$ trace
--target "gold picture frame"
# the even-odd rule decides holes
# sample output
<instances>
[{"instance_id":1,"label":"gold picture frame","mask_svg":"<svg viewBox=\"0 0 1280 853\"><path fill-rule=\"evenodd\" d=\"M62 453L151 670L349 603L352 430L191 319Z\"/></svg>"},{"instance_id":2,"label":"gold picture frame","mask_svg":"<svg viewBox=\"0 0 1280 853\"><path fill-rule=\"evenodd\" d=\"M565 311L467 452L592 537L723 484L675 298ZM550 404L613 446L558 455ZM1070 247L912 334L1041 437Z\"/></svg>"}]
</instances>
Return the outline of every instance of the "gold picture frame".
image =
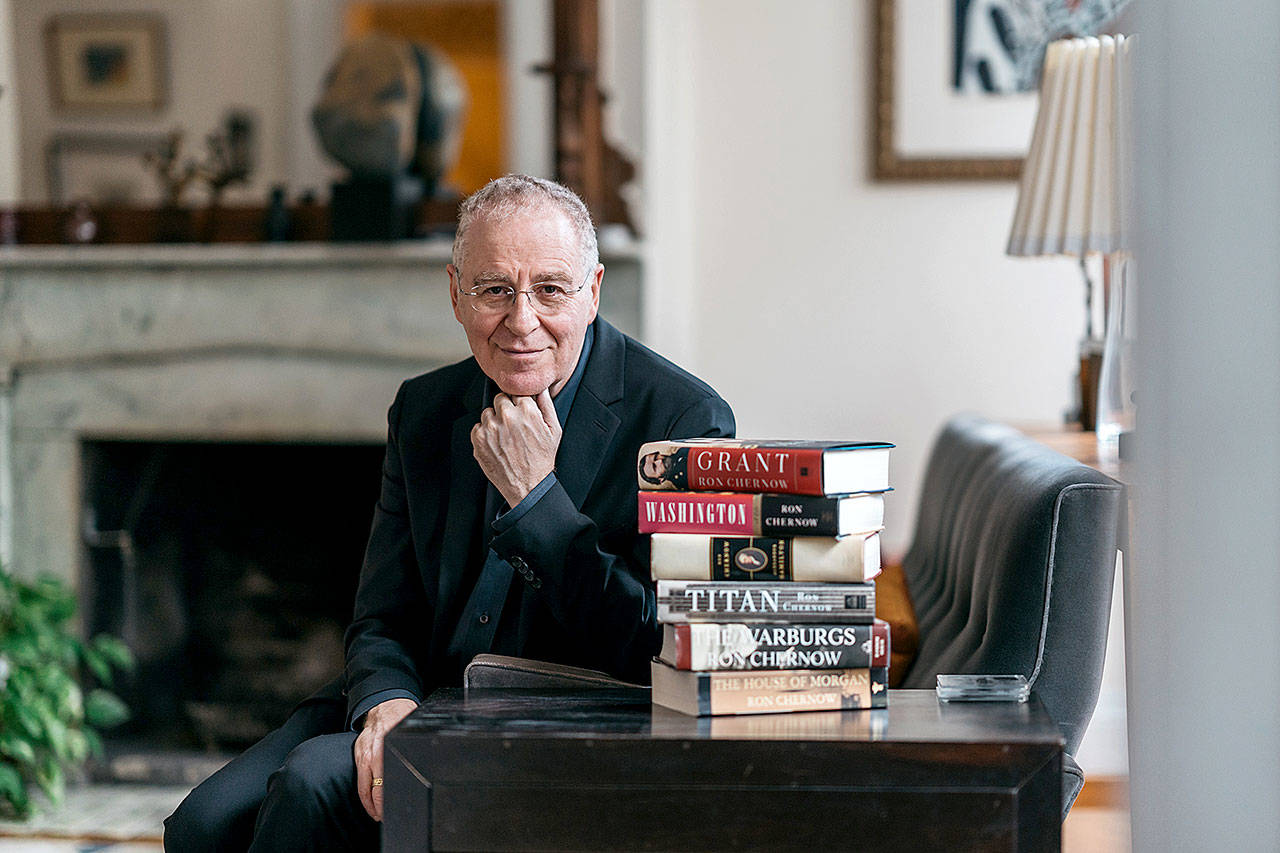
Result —
<instances>
[{"instance_id":1,"label":"gold picture frame","mask_svg":"<svg viewBox=\"0 0 1280 853\"><path fill-rule=\"evenodd\" d=\"M1021 172L1024 157L1002 157L968 156L958 152L958 156L925 156L905 154L900 150L898 134L900 117L896 86L898 40L897 25L897 0L877 0L874 24L874 114L873 177L882 181L1017 180Z\"/></svg>"},{"instance_id":2,"label":"gold picture frame","mask_svg":"<svg viewBox=\"0 0 1280 853\"><path fill-rule=\"evenodd\" d=\"M167 57L165 24L161 16L146 14L72 14L54 15L45 26L45 44L53 106L60 111L98 112L158 112L167 101Z\"/></svg>"}]
</instances>

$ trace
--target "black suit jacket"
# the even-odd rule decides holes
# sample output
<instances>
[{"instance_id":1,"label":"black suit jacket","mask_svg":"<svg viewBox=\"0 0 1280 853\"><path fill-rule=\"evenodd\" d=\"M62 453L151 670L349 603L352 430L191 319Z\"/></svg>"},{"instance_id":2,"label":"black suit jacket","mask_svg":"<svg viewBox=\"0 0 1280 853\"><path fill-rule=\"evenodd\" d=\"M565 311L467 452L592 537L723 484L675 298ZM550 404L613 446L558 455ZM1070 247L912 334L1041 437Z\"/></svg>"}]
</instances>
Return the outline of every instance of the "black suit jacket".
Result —
<instances>
[{"instance_id":1,"label":"black suit jacket","mask_svg":"<svg viewBox=\"0 0 1280 853\"><path fill-rule=\"evenodd\" d=\"M346 689L349 712L376 692L401 688L424 698L435 687L460 684L463 661L450 660L446 649L490 545L517 570L512 582L520 587L518 617L499 624L516 635L503 637L503 645L526 657L600 669L632 682L648 683L650 661L662 642L648 563L648 539L637 534L637 452L644 441L699 436L733 436L735 425L731 409L709 386L597 318L594 344L563 433L556 461L557 484L512 527L491 540L483 513L487 481L473 456L470 432L481 414L485 377L473 358L404 382L389 412L389 430L381 490L356 597L354 618L346 637Z\"/></svg>"}]
</instances>

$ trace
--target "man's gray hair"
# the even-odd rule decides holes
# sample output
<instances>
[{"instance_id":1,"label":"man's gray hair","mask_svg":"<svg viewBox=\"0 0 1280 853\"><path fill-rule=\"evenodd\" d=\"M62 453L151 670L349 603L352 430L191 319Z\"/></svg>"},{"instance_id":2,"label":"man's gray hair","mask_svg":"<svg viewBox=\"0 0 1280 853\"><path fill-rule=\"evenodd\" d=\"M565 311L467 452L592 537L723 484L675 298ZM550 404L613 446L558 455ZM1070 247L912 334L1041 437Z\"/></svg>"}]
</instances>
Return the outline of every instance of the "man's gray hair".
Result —
<instances>
[{"instance_id":1,"label":"man's gray hair","mask_svg":"<svg viewBox=\"0 0 1280 853\"><path fill-rule=\"evenodd\" d=\"M576 193L556 182L521 174L510 174L493 180L464 200L459 207L457 230L452 250L452 263L461 271L467 233L472 223L478 219L504 219L523 211L549 206L563 213L577 234L584 271L594 269L598 263L598 249L595 229L586 205Z\"/></svg>"}]
</instances>

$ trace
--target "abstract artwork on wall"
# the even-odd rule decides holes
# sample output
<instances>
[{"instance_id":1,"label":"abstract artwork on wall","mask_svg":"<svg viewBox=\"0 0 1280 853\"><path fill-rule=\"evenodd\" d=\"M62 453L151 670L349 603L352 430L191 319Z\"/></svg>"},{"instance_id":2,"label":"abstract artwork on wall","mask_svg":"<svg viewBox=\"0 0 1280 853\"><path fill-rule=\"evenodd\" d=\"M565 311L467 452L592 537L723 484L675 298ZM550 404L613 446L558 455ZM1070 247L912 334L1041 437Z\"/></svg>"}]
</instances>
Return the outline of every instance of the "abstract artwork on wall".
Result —
<instances>
[{"instance_id":1,"label":"abstract artwork on wall","mask_svg":"<svg viewBox=\"0 0 1280 853\"><path fill-rule=\"evenodd\" d=\"M1016 180L1020 173L1035 117L1039 71L1045 47L1051 40L1070 35L1099 34L1128 0L953 0L949 5L933 0L877 0L874 26L875 84L873 103L873 176L879 180Z\"/></svg>"},{"instance_id":2,"label":"abstract artwork on wall","mask_svg":"<svg viewBox=\"0 0 1280 853\"><path fill-rule=\"evenodd\" d=\"M1036 91L1045 50L1049 42L1064 37L1097 35L1129 0L953 0L954 19L952 58L952 86L956 91L991 94Z\"/></svg>"}]
</instances>

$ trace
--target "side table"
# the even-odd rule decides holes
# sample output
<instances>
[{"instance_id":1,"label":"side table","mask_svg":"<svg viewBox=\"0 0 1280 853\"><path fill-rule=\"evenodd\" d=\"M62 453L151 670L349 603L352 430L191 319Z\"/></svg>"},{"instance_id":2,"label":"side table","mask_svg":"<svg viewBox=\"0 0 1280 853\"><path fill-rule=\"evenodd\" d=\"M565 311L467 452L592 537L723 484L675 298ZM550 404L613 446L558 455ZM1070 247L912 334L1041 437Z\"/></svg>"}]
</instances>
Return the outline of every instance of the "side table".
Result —
<instances>
[{"instance_id":1,"label":"side table","mask_svg":"<svg viewBox=\"0 0 1280 853\"><path fill-rule=\"evenodd\" d=\"M1060 849L1062 740L1057 729L1035 697L1028 703L939 703L931 690L891 690L889 709L709 718L694 718L651 705L647 688L585 690L439 689L386 738L383 850L820 850L915 851L924 849L1049 851Z\"/></svg>"}]
</instances>

